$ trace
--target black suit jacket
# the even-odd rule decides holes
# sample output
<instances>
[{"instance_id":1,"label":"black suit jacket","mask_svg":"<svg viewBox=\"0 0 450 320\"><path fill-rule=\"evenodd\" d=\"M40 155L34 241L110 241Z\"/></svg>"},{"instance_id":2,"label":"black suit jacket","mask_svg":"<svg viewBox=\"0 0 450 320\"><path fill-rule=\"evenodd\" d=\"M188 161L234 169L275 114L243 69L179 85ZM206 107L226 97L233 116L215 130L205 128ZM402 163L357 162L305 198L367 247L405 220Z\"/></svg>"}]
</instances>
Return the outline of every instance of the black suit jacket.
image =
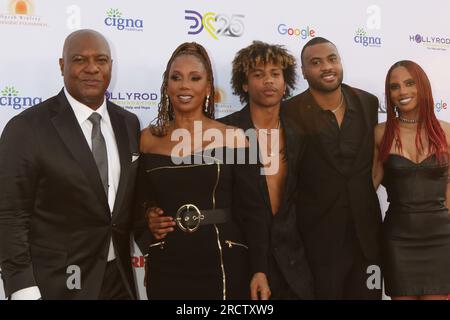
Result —
<instances>
[{"instance_id":1,"label":"black suit jacket","mask_svg":"<svg viewBox=\"0 0 450 320\"><path fill-rule=\"evenodd\" d=\"M306 146L305 141L298 133L296 129L287 123L283 105L280 112L280 119L285 133L288 170L282 202L278 212L273 218L272 212L266 179L264 175L259 175L258 183L260 191L265 202L266 216L268 220L273 222L270 225L270 253L277 263L284 278L298 298L303 299L311 299L313 296L313 289L312 278L308 263L307 264L303 242L296 226L295 196L297 189L297 167L298 159L301 157ZM218 121L246 130L254 128L250 112L250 107L247 105L241 110L220 119ZM274 275L268 274L269 282Z\"/></svg>"},{"instance_id":2,"label":"black suit jacket","mask_svg":"<svg viewBox=\"0 0 450 320\"><path fill-rule=\"evenodd\" d=\"M349 102L361 108L366 126L360 149L350 174L343 174L339 169L335 160L324 147L318 133L319 125L316 121L315 112L321 112L308 89L286 102L286 115L308 139L307 147L299 164L299 184L298 215L299 227L304 236L308 257L314 265L318 264L332 266L334 260L341 255L339 249L342 245L348 225L352 220L363 252L367 259L378 262L379 256L379 240L381 224L381 214L378 199L373 186L371 173L372 167L374 143L373 129L378 120L378 99L373 95L358 89L342 84L343 91ZM351 216L347 217L342 215L342 210L333 206L340 197L348 197Z\"/></svg>"},{"instance_id":3,"label":"black suit jacket","mask_svg":"<svg viewBox=\"0 0 450 320\"><path fill-rule=\"evenodd\" d=\"M136 116L109 102L107 106L119 151L121 173L114 208L111 214L98 170L90 149L65 94L62 90L59 94L23 112L9 121L2 134L0 141L0 261L6 296L26 287L38 286L44 299L98 299L106 265L110 239L112 237L122 278L131 298L136 298L130 259L130 233L132 197L134 190L137 161L132 162L132 153L138 153L140 126ZM67 268L72 265L79 267L81 274L81 289L68 290L66 282L73 273Z\"/></svg>"}]
</instances>

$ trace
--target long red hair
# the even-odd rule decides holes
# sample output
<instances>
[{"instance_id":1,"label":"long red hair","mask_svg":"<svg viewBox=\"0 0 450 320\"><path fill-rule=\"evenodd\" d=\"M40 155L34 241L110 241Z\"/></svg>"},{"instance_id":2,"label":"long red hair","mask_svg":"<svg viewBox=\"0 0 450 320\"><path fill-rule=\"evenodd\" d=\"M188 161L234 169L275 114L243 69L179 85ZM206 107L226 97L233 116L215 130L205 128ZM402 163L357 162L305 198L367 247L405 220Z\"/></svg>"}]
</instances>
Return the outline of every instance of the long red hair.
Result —
<instances>
[{"instance_id":1,"label":"long red hair","mask_svg":"<svg viewBox=\"0 0 450 320\"><path fill-rule=\"evenodd\" d=\"M396 113L394 109L395 107L390 97L390 80L392 71L400 66L406 68L411 75L417 88L417 100L419 109L419 113L417 129L415 141L417 151L420 152L424 149L420 133L423 127L429 142L429 146L428 150L429 154L435 154L439 162L447 160L447 144L445 134L436 117L434 111L434 101L432 95L432 91L429 79L424 71L417 63L407 60L402 60L391 66L387 74L385 82L385 87L387 118L384 134L379 149L379 161L384 162L388 158L392 145L395 139L395 149L402 153L402 143L400 137L400 131Z\"/></svg>"}]
</instances>

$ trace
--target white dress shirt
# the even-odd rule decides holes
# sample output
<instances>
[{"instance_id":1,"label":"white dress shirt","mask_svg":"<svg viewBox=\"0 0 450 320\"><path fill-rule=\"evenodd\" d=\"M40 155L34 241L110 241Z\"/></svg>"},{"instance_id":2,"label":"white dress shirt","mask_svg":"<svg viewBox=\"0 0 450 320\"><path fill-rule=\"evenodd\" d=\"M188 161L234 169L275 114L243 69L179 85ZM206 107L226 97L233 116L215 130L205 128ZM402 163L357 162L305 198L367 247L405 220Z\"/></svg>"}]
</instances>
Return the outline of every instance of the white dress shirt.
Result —
<instances>
[{"instance_id":1,"label":"white dress shirt","mask_svg":"<svg viewBox=\"0 0 450 320\"><path fill-rule=\"evenodd\" d=\"M93 112L98 112L101 116L100 128L106 143L108 162L108 202L111 214L113 210L120 177L120 161L118 149L114 133L108 111L106 105L106 98L100 107L95 111L78 101L69 94L65 87L64 92L75 114L77 120L81 128L85 138L91 150L92 150L92 143L91 136L93 124L88 119ZM35 300L40 298L41 294L39 289L36 285L32 287L25 288L11 294L11 300ZM116 259L112 239L111 237L108 255L108 262Z\"/></svg>"},{"instance_id":2,"label":"white dress shirt","mask_svg":"<svg viewBox=\"0 0 450 320\"><path fill-rule=\"evenodd\" d=\"M73 110L91 151L92 149L92 141L91 137L93 124L88 118L89 118L93 112L99 113L101 116L100 128L105 140L107 150L108 162L108 202L111 213L114 206L120 177L120 161L118 149L114 133L108 111L106 105L106 98L100 107L94 111L89 107L74 99L64 87L64 92ZM115 259L115 255L113 247L112 238L110 241L110 247L108 255L108 261L111 261Z\"/></svg>"}]
</instances>

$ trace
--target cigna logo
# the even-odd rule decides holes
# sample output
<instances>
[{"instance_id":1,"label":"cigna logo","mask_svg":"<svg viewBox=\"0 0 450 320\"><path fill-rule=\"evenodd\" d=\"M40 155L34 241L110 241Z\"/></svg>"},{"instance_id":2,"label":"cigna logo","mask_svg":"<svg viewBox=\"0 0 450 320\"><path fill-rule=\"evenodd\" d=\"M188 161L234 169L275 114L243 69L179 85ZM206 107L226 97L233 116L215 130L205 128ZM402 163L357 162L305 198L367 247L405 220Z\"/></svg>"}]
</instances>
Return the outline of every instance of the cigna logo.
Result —
<instances>
[{"instance_id":1,"label":"cigna logo","mask_svg":"<svg viewBox=\"0 0 450 320\"><path fill-rule=\"evenodd\" d=\"M380 37L370 36L368 35L366 30L363 28L358 28L354 37L354 42L361 45L365 47L381 47L382 43L382 39Z\"/></svg>"},{"instance_id":2,"label":"cigna logo","mask_svg":"<svg viewBox=\"0 0 450 320\"><path fill-rule=\"evenodd\" d=\"M316 30L311 27L312 26L298 27L290 27L285 24L281 23L283 24L279 24L277 29L279 34L282 35L288 36L297 37L304 40L306 39L315 37Z\"/></svg>"},{"instance_id":3,"label":"cigna logo","mask_svg":"<svg viewBox=\"0 0 450 320\"><path fill-rule=\"evenodd\" d=\"M0 92L0 107L12 107L14 110L25 109L32 106L42 102L42 97L34 97L24 96L20 95L19 91L13 86L7 86L2 90Z\"/></svg>"},{"instance_id":4,"label":"cigna logo","mask_svg":"<svg viewBox=\"0 0 450 320\"><path fill-rule=\"evenodd\" d=\"M448 103L444 101L441 99L439 100L437 101L439 102L435 102L435 108L436 112L441 112L439 111L447 110L448 106Z\"/></svg>"},{"instance_id":5,"label":"cigna logo","mask_svg":"<svg viewBox=\"0 0 450 320\"><path fill-rule=\"evenodd\" d=\"M218 14L211 12L204 13L203 15L196 11L192 10L185 10L185 20L190 21L191 23L188 32L189 35L195 35L199 34L203 31L206 31L213 39L217 40L221 37L241 37L244 33L245 29L244 20L245 16L241 14L233 14L229 15L220 13Z\"/></svg>"},{"instance_id":6,"label":"cigna logo","mask_svg":"<svg viewBox=\"0 0 450 320\"><path fill-rule=\"evenodd\" d=\"M9 12L12 14L28 15L32 15L34 12L34 5L32 1L28 0L11 0L9 4Z\"/></svg>"},{"instance_id":7,"label":"cigna logo","mask_svg":"<svg viewBox=\"0 0 450 320\"><path fill-rule=\"evenodd\" d=\"M148 109L152 108L158 105L159 98L158 94L154 92L150 93L146 92L141 92L119 91L107 91L105 94L106 98L112 102L124 108L129 110Z\"/></svg>"},{"instance_id":8,"label":"cigna logo","mask_svg":"<svg viewBox=\"0 0 450 320\"><path fill-rule=\"evenodd\" d=\"M106 15L104 22L106 26L116 28L117 30L136 31L143 31L144 27L144 23L142 19L124 18L122 12L115 8L111 8L107 10Z\"/></svg>"},{"instance_id":9,"label":"cigna logo","mask_svg":"<svg viewBox=\"0 0 450 320\"><path fill-rule=\"evenodd\" d=\"M415 34L417 35L411 35L409 38L410 41L424 46L429 49L434 50L446 51L450 46L450 38L448 37L436 36L426 36L419 34Z\"/></svg>"}]
</instances>

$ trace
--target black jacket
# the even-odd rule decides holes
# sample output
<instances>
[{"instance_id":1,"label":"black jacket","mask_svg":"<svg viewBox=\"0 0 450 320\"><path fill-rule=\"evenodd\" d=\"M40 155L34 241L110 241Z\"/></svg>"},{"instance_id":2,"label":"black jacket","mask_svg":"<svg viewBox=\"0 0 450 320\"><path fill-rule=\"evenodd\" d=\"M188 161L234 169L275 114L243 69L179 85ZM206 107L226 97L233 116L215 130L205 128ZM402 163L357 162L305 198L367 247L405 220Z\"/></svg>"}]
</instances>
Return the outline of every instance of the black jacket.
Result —
<instances>
[{"instance_id":1,"label":"black jacket","mask_svg":"<svg viewBox=\"0 0 450 320\"><path fill-rule=\"evenodd\" d=\"M362 109L366 128L362 140L361 146L350 173L345 174L340 171L336 162L324 147L318 133L319 124L315 121L318 117L314 113L320 111L309 90L297 95L286 102L286 115L308 139L307 146L299 163L299 196L297 206L299 227L304 237L307 253L311 263L315 265L322 264L332 265L333 261L340 253L336 251L340 246L350 221L354 223L356 234L360 242L361 249L368 260L377 261L379 257L379 240L381 224L381 214L377 195L374 189L371 175L374 145L374 138L373 131L378 119L378 99L373 95L358 89L342 84L343 91L349 102ZM334 205L342 197L347 197L350 211L350 217L343 216L342 211Z\"/></svg>"},{"instance_id":2,"label":"black jacket","mask_svg":"<svg viewBox=\"0 0 450 320\"><path fill-rule=\"evenodd\" d=\"M281 205L278 213L273 217L271 211L271 206L265 175L260 175L258 183L265 202L266 213L267 219L272 221L270 229L270 253L275 260L282 274L294 293L301 299L309 299L313 298L313 289L312 278L308 263L307 263L302 239L296 227L295 197L297 189L297 167L298 159L301 158L306 146L304 140L298 133L298 131L287 122L282 105L280 113L280 119L285 132L288 167L285 189ZM250 107L247 105L241 110L218 120L218 121L246 130L254 128L250 113ZM269 274L269 281L273 275Z\"/></svg>"},{"instance_id":3,"label":"black jacket","mask_svg":"<svg viewBox=\"0 0 450 320\"><path fill-rule=\"evenodd\" d=\"M94 158L73 111L62 90L59 94L23 112L9 121L2 134L0 144L0 261L6 296L26 287L38 286L44 299L98 299L102 284L107 261L107 257L111 236L113 241L122 278L131 298L135 298L135 289L130 260L130 232L132 219L131 210L138 161L132 161L132 154L138 152L140 126L136 116L109 102L107 106L116 139L120 161L121 173L114 208L111 214L98 170ZM81 289L68 289L67 281L72 271L68 266L78 266L81 273Z\"/></svg>"}]
</instances>

